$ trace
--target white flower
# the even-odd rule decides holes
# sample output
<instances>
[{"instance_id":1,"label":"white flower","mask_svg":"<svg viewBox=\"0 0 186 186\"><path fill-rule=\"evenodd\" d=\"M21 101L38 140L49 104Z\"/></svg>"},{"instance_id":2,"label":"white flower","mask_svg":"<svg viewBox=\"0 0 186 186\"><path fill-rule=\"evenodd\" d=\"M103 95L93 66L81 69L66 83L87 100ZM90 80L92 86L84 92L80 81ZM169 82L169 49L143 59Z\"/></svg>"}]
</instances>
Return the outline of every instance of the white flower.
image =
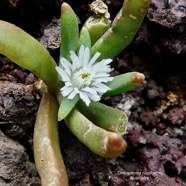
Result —
<instances>
[{"instance_id":1,"label":"white flower","mask_svg":"<svg viewBox=\"0 0 186 186\"><path fill-rule=\"evenodd\" d=\"M63 88L59 89L64 97L68 95L68 99L72 99L77 95L79 94L80 98L84 101L88 107L91 101L99 101L102 94L111 89L104 83L114 80L112 76L111 78L109 74L112 70L109 65L112 61L111 59L104 59L100 62L96 62L96 61L100 55L101 54L97 52L90 60L90 51L88 47L85 48L82 44L79 50L78 56L76 55L74 51L70 51L70 56L71 62L70 62L65 58L61 57L59 67L55 67L61 79L65 84Z\"/></svg>"}]
</instances>

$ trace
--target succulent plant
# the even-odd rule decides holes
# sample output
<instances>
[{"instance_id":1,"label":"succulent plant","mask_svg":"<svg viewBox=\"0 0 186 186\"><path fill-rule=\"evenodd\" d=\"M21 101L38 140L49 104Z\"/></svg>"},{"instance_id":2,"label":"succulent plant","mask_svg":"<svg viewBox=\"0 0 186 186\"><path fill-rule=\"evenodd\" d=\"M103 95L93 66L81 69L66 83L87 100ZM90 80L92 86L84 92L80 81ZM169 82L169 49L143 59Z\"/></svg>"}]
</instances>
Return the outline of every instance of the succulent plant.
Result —
<instances>
[{"instance_id":1,"label":"succulent plant","mask_svg":"<svg viewBox=\"0 0 186 186\"><path fill-rule=\"evenodd\" d=\"M131 41L138 30L147 11L149 4L149 0L129 0L125 1L120 11L112 23L109 19L108 7L101 1L97 0L91 6L95 13L85 23L79 32L77 17L72 9L67 3L63 3L61 7L61 35L60 62L59 67L44 47L38 41L21 29L12 24L4 21L0 21L0 53L6 56L15 63L31 72L44 82L41 87L43 95L37 115L34 133L34 152L36 167L41 178L42 185L68 185L68 179L60 149L57 127L58 121L64 120L68 127L75 136L92 151L101 156L109 158L114 158L120 155L126 150L127 144L121 135L126 133L128 120L126 114L121 111L98 102L102 97L109 96L113 96L133 89L144 81L144 75L138 72L130 72L113 77L109 74L113 69L109 66L113 58L119 54Z\"/></svg>"}]
</instances>

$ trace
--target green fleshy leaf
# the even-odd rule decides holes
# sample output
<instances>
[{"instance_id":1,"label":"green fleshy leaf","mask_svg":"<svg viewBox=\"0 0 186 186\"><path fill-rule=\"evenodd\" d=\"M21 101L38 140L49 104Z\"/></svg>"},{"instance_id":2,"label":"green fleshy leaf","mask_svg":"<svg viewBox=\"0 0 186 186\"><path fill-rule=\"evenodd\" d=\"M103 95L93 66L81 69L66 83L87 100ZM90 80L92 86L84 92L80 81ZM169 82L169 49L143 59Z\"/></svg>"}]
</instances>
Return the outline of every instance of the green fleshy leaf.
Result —
<instances>
[{"instance_id":1,"label":"green fleshy leaf","mask_svg":"<svg viewBox=\"0 0 186 186\"><path fill-rule=\"evenodd\" d=\"M110 28L111 24L111 23L110 19L108 19L102 16L101 17L96 15L92 15L94 16L89 17L83 26L87 28L90 34L91 39L91 43L93 46L95 42Z\"/></svg>"},{"instance_id":2,"label":"green fleshy leaf","mask_svg":"<svg viewBox=\"0 0 186 186\"><path fill-rule=\"evenodd\" d=\"M130 72L121 75L115 76L113 80L111 82L107 82L106 85L112 90L108 90L103 96L111 96L120 94L134 89L135 88L144 81L145 78L143 74L138 72Z\"/></svg>"},{"instance_id":3,"label":"green fleshy leaf","mask_svg":"<svg viewBox=\"0 0 186 186\"><path fill-rule=\"evenodd\" d=\"M144 17L146 15L148 8L150 4L150 0L125 0L122 8L115 18L110 29L104 33L102 37L92 46L92 55L93 55L97 52L101 52L101 57L100 55L99 60L108 58L112 58L112 59L117 55L130 43L140 27Z\"/></svg>"},{"instance_id":4,"label":"green fleshy leaf","mask_svg":"<svg viewBox=\"0 0 186 186\"><path fill-rule=\"evenodd\" d=\"M77 105L77 107L82 114L83 114L91 121L96 125L104 129L109 131L114 132L121 134L125 134L126 133L128 120L127 115L123 112L117 109L110 107L98 102L91 102L91 103L88 108L82 101L79 101Z\"/></svg>"},{"instance_id":5,"label":"green fleshy leaf","mask_svg":"<svg viewBox=\"0 0 186 186\"><path fill-rule=\"evenodd\" d=\"M86 27L82 27L81 31L80 32L79 47L79 49L81 45L84 45L86 47L91 48L91 40L89 32Z\"/></svg>"},{"instance_id":6,"label":"green fleshy leaf","mask_svg":"<svg viewBox=\"0 0 186 186\"><path fill-rule=\"evenodd\" d=\"M67 174L60 149L59 139L58 132L58 125L57 118L58 104L56 98L52 96L52 95L48 93L44 93L40 103L39 109L37 113L36 121L34 129L34 136L33 140L34 146L34 156L36 167L41 179L41 185L55 185L55 186L59 185L68 186L68 178Z\"/></svg>"},{"instance_id":7,"label":"green fleshy leaf","mask_svg":"<svg viewBox=\"0 0 186 186\"><path fill-rule=\"evenodd\" d=\"M54 92L56 88L59 81L58 75L56 70L55 69L56 64L55 62L48 52L37 40L21 29L14 25L4 21L0 21L0 53L6 56L12 61L18 65L30 71L38 77L44 81L44 82L48 87L50 91L50 92Z\"/></svg>"},{"instance_id":8,"label":"green fleshy leaf","mask_svg":"<svg viewBox=\"0 0 186 186\"><path fill-rule=\"evenodd\" d=\"M91 150L95 153L101 156L109 158L114 158L122 154L126 149L127 145L125 141L120 134L119 134L112 132L107 131L95 125L82 114L79 112L77 108L74 108L70 113L65 119L67 126L74 135L84 144Z\"/></svg>"},{"instance_id":9,"label":"green fleshy leaf","mask_svg":"<svg viewBox=\"0 0 186 186\"><path fill-rule=\"evenodd\" d=\"M71 111L74 107L80 98L78 97L80 96L76 96L75 98L71 100L69 99L67 98L69 97L62 97L60 102L60 106L58 112L58 121L60 121L64 119Z\"/></svg>"},{"instance_id":10,"label":"green fleshy leaf","mask_svg":"<svg viewBox=\"0 0 186 186\"><path fill-rule=\"evenodd\" d=\"M76 16L74 12L70 6L66 3L63 3L61 7L61 39L60 56L67 58L68 59L69 59L70 51L71 50L75 52L76 52L77 48L78 48L79 32L78 25L78 21Z\"/></svg>"}]
</instances>

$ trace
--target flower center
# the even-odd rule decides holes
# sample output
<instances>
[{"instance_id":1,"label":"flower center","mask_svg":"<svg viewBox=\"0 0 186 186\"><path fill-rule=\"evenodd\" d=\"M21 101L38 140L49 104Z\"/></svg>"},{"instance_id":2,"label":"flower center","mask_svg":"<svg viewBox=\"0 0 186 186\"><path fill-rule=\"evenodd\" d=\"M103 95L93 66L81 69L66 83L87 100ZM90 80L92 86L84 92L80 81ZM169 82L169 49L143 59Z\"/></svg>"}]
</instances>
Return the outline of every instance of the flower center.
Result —
<instances>
[{"instance_id":1,"label":"flower center","mask_svg":"<svg viewBox=\"0 0 186 186\"><path fill-rule=\"evenodd\" d=\"M90 76L90 73L86 72L85 72L81 74L80 73L80 77L85 81L88 81Z\"/></svg>"},{"instance_id":2,"label":"flower center","mask_svg":"<svg viewBox=\"0 0 186 186\"><path fill-rule=\"evenodd\" d=\"M82 69L78 69L72 76L72 82L73 86L78 88L79 89L83 88L90 85L91 81L91 76L90 72L86 71L88 70Z\"/></svg>"}]
</instances>

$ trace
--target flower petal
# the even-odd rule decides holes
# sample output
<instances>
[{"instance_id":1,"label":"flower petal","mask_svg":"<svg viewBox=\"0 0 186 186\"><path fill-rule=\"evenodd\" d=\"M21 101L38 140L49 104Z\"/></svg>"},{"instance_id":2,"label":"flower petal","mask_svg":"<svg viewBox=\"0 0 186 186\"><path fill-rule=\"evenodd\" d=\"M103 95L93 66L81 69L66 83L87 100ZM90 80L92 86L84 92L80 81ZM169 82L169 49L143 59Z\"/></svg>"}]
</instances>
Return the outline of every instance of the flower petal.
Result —
<instances>
[{"instance_id":1,"label":"flower petal","mask_svg":"<svg viewBox=\"0 0 186 186\"><path fill-rule=\"evenodd\" d=\"M100 63L97 63L92 66L92 70L97 71L101 69L102 69L103 66L105 66L103 62L98 62Z\"/></svg>"},{"instance_id":2,"label":"flower petal","mask_svg":"<svg viewBox=\"0 0 186 186\"><path fill-rule=\"evenodd\" d=\"M107 65L109 64L114 60L110 59L103 59L104 64Z\"/></svg>"},{"instance_id":3,"label":"flower petal","mask_svg":"<svg viewBox=\"0 0 186 186\"><path fill-rule=\"evenodd\" d=\"M63 96L67 96L68 95L73 91L73 87L68 87L64 86L64 87L60 89L61 92Z\"/></svg>"},{"instance_id":4,"label":"flower petal","mask_svg":"<svg viewBox=\"0 0 186 186\"><path fill-rule=\"evenodd\" d=\"M113 80L113 77L102 77L98 78L95 78L93 83L91 84L94 85L102 82L105 83Z\"/></svg>"},{"instance_id":5,"label":"flower petal","mask_svg":"<svg viewBox=\"0 0 186 186\"><path fill-rule=\"evenodd\" d=\"M95 54L89 62L88 66L91 67L96 60L97 60L100 55L99 51L98 53L97 51Z\"/></svg>"},{"instance_id":6,"label":"flower petal","mask_svg":"<svg viewBox=\"0 0 186 186\"><path fill-rule=\"evenodd\" d=\"M88 64L90 57L90 51L88 47L86 47L84 51L83 61L82 62L83 66L86 66Z\"/></svg>"},{"instance_id":7,"label":"flower petal","mask_svg":"<svg viewBox=\"0 0 186 186\"><path fill-rule=\"evenodd\" d=\"M73 86L73 84L72 83L68 81L69 82L65 82L65 87Z\"/></svg>"},{"instance_id":8,"label":"flower petal","mask_svg":"<svg viewBox=\"0 0 186 186\"><path fill-rule=\"evenodd\" d=\"M104 77L102 78L108 77L111 75L107 73L97 73L95 76L95 78L97 78Z\"/></svg>"},{"instance_id":9,"label":"flower petal","mask_svg":"<svg viewBox=\"0 0 186 186\"><path fill-rule=\"evenodd\" d=\"M87 92L91 94L96 94L96 92L93 88L87 87L85 87L81 89L82 91Z\"/></svg>"},{"instance_id":10,"label":"flower petal","mask_svg":"<svg viewBox=\"0 0 186 186\"><path fill-rule=\"evenodd\" d=\"M64 70L69 76L71 76L71 70L65 63L63 64Z\"/></svg>"},{"instance_id":11,"label":"flower petal","mask_svg":"<svg viewBox=\"0 0 186 186\"><path fill-rule=\"evenodd\" d=\"M66 58L62 57L60 57L60 63L63 67L64 64L70 68L71 69L72 69L72 65Z\"/></svg>"},{"instance_id":12,"label":"flower petal","mask_svg":"<svg viewBox=\"0 0 186 186\"><path fill-rule=\"evenodd\" d=\"M97 68L97 73L101 73L101 72L105 73L109 73L114 70L107 65L107 66L102 65L102 68L98 69Z\"/></svg>"},{"instance_id":13,"label":"flower petal","mask_svg":"<svg viewBox=\"0 0 186 186\"><path fill-rule=\"evenodd\" d=\"M110 88L104 84L103 83L99 83L99 84L94 85L94 89L98 91L96 92L104 93L109 90L110 90Z\"/></svg>"},{"instance_id":14,"label":"flower petal","mask_svg":"<svg viewBox=\"0 0 186 186\"><path fill-rule=\"evenodd\" d=\"M70 51L70 57L72 61L73 65L74 68L76 68L71 70L74 70L78 68L80 68L81 64L81 63L78 57L74 52L75 51Z\"/></svg>"},{"instance_id":15,"label":"flower petal","mask_svg":"<svg viewBox=\"0 0 186 186\"><path fill-rule=\"evenodd\" d=\"M83 60L84 53L85 47L82 45L81 44L78 55L80 62L84 61Z\"/></svg>"},{"instance_id":16,"label":"flower petal","mask_svg":"<svg viewBox=\"0 0 186 186\"><path fill-rule=\"evenodd\" d=\"M77 94L76 91L73 91L69 94L68 99L73 99L76 95Z\"/></svg>"},{"instance_id":17,"label":"flower petal","mask_svg":"<svg viewBox=\"0 0 186 186\"><path fill-rule=\"evenodd\" d=\"M87 95L86 93L82 92L78 93L80 94L80 98L84 101L87 106L89 106L90 102L90 100Z\"/></svg>"},{"instance_id":18,"label":"flower petal","mask_svg":"<svg viewBox=\"0 0 186 186\"><path fill-rule=\"evenodd\" d=\"M91 100L96 102L100 100L101 99L100 96L99 97L97 93L95 94L87 93L87 95L90 99Z\"/></svg>"},{"instance_id":19,"label":"flower petal","mask_svg":"<svg viewBox=\"0 0 186 186\"><path fill-rule=\"evenodd\" d=\"M67 73L59 67L55 67L56 69L56 70L61 78L62 81L70 81L70 79Z\"/></svg>"}]
</instances>

